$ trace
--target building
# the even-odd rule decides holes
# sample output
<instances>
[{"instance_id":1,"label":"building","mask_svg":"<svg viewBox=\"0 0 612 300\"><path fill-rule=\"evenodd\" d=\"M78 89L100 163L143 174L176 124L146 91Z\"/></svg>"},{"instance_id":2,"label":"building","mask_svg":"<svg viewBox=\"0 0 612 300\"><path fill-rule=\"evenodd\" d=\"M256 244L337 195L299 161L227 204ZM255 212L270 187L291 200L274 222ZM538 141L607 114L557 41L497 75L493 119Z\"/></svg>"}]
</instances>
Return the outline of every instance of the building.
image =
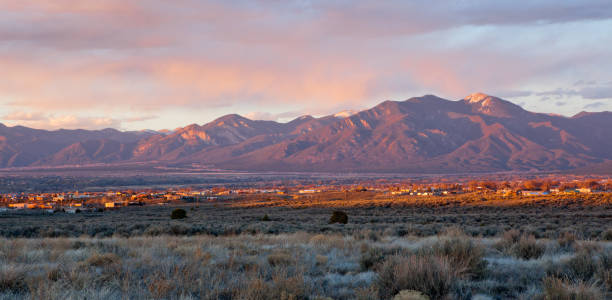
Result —
<instances>
[{"instance_id":1,"label":"building","mask_svg":"<svg viewBox=\"0 0 612 300\"><path fill-rule=\"evenodd\" d=\"M31 203L9 203L9 207L11 208L18 209L33 209L37 207L37 204Z\"/></svg>"},{"instance_id":2,"label":"building","mask_svg":"<svg viewBox=\"0 0 612 300\"><path fill-rule=\"evenodd\" d=\"M299 190L298 193L301 194L311 194L320 192L320 190L310 189L302 189L304 190Z\"/></svg>"},{"instance_id":3,"label":"building","mask_svg":"<svg viewBox=\"0 0 612 300\"><path fill-rule=\"evenodd\" d=\"M547 195L551 194L547 191L529 190L522 190L521 192L520 190L520 195L525 196L539 196Z\"/></svg>"}]
</instances>

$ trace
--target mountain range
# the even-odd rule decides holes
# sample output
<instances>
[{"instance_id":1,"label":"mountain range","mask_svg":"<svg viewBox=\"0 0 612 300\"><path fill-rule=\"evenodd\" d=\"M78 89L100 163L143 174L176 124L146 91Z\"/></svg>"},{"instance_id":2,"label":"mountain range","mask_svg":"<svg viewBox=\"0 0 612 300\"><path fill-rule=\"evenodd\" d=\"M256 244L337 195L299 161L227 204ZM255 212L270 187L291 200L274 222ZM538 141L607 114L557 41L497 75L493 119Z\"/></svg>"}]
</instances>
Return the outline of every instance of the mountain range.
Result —
<instances>
[{"instance_id":1,"label":"mountain range","mask_svg":"<svg viewBox=\"0 0 612 300\"><path fill-rule=\"evenodd\" d=\"M197 165L215 169L259 171L376 172L441 173L448 172L553 171L580 168L594 164L608 164L612 159L612 112L580 113L572 117L530 112L512 103L493 96L477 93L455 102L430 95L412 98L405 101L385 101L372 108L358 112L345 112L318 118L303 116L286 123L248 119L235 114L224 116L204 125L192 124L169 132L101 130L61 130L49 131L18 126L8 127L0 124L0 168L21 167L79 166L93 164L135 163L158 165Z\"/></svg>"}]
</instances>

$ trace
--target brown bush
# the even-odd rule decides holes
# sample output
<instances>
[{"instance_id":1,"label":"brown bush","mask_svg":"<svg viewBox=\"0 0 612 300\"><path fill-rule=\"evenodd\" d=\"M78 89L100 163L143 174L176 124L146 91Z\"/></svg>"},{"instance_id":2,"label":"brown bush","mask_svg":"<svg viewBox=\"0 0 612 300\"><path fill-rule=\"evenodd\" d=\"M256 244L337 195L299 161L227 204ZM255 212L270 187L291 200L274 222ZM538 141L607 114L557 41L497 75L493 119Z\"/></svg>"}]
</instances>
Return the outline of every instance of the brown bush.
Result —
<instances>
[{"instance_id":1,"label":"brown bush","mask_svg":"<svg viewBox=\"0 0 612 300\"><path fill-rule=\"evenodd\" d=\"M293 260L292 256L287 252L283 251L279 251L273 253L269 255L267 259L269 264L274 267L277 266L285 266L290 264L294 261Z\"/></svg>"},{"instance_id":2,"label":"brown bush","mask_svg":"<svg viewBox=\"0 0 612 300\"><path fill-rule=\"evenodd\" d=\"M385 256L382 250L378 248L370 248L361 253L360 259L359 261L361 269L365 271L371 269L380 263L384 261Z\"/></svg>"},{"instance_id":3,"label":"brown bush","mask_svg":"<svg viewBox=\"0 0 612 300\"><path fill-rule=\"evenodd\" d=\"M329 224L339 223L342 224L347 224L348 222L348 216L345 212L341 211L334 211L332 214L332 215L329 220Z\"/></svg>"},{"instance_id":4,"label":"brown bush","mask_svg":"<svg viewBox=\"0 0 612 300\"><path fill-rule=\"evenodd\" d=\"M496 246L500 249L507 249L511 247L513 245L519 242L521 235L520 231L519 231L515 229L511 229L503 233L503 234L500 240L497 244Z\"/></svg>"},{"instance_id":5,"label":"brown bush","mask_svg":"<svg viewBox=\"0 0 612 300\"><path fill-rule=\"evenodd\" d=\"M420 292L411 290L403 290L394 297L393 300L429 300L430 298Z\"/></svg>"},{"instance_id":6,"label":"brown bush","mask_svg":"<svg viewBox=\"0 0 612 300\"><path fill-rule=\"evenodd\" d=\"M170 293L174 288L175 284L174 285L172 281L165 279L157 279L153 281L148 285L148 289L154 299L162 299L167 298Z\"/></svg>"},{"instance_id":7,"label":"brown bush","mask_svg":"<svg viewBox=\"0 0 612 300\"><path fill-rule=\"evenodd\" d=\"M98 267L102 267L120 263L120 259L116 254L112 253L107 253L101 254L95 253L89 257L86 261L86 264L92 266Z\"/></svg>"},{"instance_id":8,"label":"brown bush","mask_svg":"<svg viewBox=\"0 0 612 300\"><path fill-rule=\"evenodd\" d=\"M386 299L391 298L403 290L413 290L421 292L434 299L438 299L442 298L448 294L455 282L456 278L455 273L448 259L444 257L427 256L419 255L412 255L407 257L401 256L393 256L387 259L382 265L378 272L378 277L377 284L381 298Z\"/></svg>"},{"instance_id":9,"label":"brown bush","mask_svg":"<svg viewBox=\"0 0 612 300\"><path fill-rule=\"evenodd\" d=\"M545 247L536 241L535 237L532 235L528 236L522 236L518 243L514 245L511 249L512 252L516 257L524 259L537 259L543 255L545 251Z\"/></svg>"},{"instance_id":10,"label":"brown bush","mask_svg":"<svg viewBox=\"0 0 612 300\"><path fill-rule=\"evenodd\" d=\"M557 240L561 248L569 249L572 248L575 244L577 239L575 234L571 232L563 232L559 237Z\"/></svg>"},{"instance_id":11,"label":"brown bush","mask_svg":"<svg viewBox=\"0 0 612 300\"><path fill-rule=\"evenodd\" d=\"M483 276L486 269L487 262L484 259L485 253L484 248L476 244L468 237L464 235L456 235L449 239L443 239L432 246L431 249L421 249L426 252L429 250L433 255L447 258L453 269L458 276L466 276L478 278Z\"/></svg>"},{"instance_id":12,"label":"brown bush","mask_svg":"<svg viewBox=\"0 0 612 300\"><path fill-rule=\"evenodd\" d=\"M26 271L24 270L13 268L7 268L5 269L0 269L0 291L8 291L16 293L20 293L27 290L26 277Z\"/></svg>"},{"instance_id":13,"label":"brown bush","mask_svg":"<svg viewBox=\"0 0 612 300\"><path fill-rule=\"evenodd\" d=\"M242 289L238 292L237 299L252 300L258 300L269 299L270 294L272 294L272 289L270 285L266 283L263 279L259 278L255 278L250 280L245 289Z\"/></svg>"},{"instance_id":14,"label":"brown bush","mask_svg":"<svg viewBox=\"0 0 612 300\"><path fill-rule=\"evenodd\" d=\"M583 282L571 283L565 281L558 278L550 277L545 277L542 283L543 287L543 294L539 296L542 299L569 300L595 300L604 299L601 291L594 285L588 285Z\"/></svg>"},{"instance_id":15,"label":"brown bush","mask_svg":"<svg viewBox=\"0 0 612 300\"><path fill-rule=\"evenodd\" d=\"M585 251L580 251L575 256L568 260L566 264L570 271L572 277L579 280L588 281L594 276L598 269L598 262L594 259L592 255Z\"/></svg>"},{"instance_id":16,"label":"brown bush","mask_svg":"<svg viewBox=\"0 0 612 300\"><path fill-rule=\"evenodd\" d=\"M612 251L608 251L600 254L599 259L599 269L597 273L597 278L605 287L607 289L612 291Z\"/></svg>"},{"instance_id":17,"label":"brown bush","mask_svg":"<svg viewBox=\"0 0 612 300\"><path fill-rule=\"evenodd\" d=\"M542 256L545 251L545 246L537 242L537 241L533 235L520 234L518 230L514 230L506 231L501 239L495 246L497 249L515 257L523 259L536 259Z\"/></svg>"},{"instance_id":18,"label":"brown bush","mask_svg":"<svg viewBox=\"0 0 612 300\"><path fill-rule=\"evenodd\" d=\"M60 280L63 276L63 272L58 266L47 271L47 278L52 281L56 281Z\"/></svg>"}]
</instances>

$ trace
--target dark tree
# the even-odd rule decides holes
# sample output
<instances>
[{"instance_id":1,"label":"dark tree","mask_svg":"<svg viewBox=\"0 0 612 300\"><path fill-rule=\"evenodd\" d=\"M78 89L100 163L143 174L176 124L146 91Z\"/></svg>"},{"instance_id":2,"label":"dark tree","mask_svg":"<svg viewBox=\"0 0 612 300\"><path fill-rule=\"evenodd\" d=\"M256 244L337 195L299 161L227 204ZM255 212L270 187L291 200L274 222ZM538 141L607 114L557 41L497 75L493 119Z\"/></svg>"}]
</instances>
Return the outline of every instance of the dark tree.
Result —
<instances>
[{"instance_id":1,"label":"dark tree","mask_svg":"<svg viewBox=\"0 0 612 300\"><path fill-rule=\"evenodd\" d=\"M329 222L331 224L337 223L346 224L348 223L348 216L345 212L339 211L334 211L331 216Z\"/></svg>"},{"instance_id":2,"label":"dark tree","mask_svg":"<svg viewBox=\"0 0 612 300\"><path fill-rule=\"evenodd\" d=\"M178 209L174 209L171 214L171 219L183 219L187 217L186 212L184 209L176 208Z\"/></svg>"}]
</instances>

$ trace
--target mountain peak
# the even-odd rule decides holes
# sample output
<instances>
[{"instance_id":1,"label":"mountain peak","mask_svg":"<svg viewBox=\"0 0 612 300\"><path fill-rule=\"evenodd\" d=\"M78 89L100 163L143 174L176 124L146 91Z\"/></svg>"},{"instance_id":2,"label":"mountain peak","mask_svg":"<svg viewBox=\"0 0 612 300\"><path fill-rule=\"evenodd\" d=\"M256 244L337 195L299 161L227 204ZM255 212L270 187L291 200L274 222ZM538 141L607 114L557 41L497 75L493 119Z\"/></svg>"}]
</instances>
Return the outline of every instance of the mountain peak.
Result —
<instances>
[{"instance_id":1,"label":"mountain peak","mask_svg":"<svg viewBox=\"0 0 612 300\"><path fill-rule=\"evenodd\" d=\"M358 113L358 111L352 110L344 110L334 114L333 116L337 118L347 118L353 115Z\"/></svg>"},{"instance_id":2,"label":"mountain peak","mask_svg":"<svg viewBox=\"0 0 612 300\"><path fill-rule=\"evenodd\" d=\"M481 103L491 98L493 98L492 96L479 92L471 94L464 98L464 100L470 103Z\"/></svg>"},{"instance_id":3,"label":"mountain peak","mask_svg":"<svg viewBox=\"0 0 612 300\"><path fill-rule=\"evenodd\" d=\"M483 93L474 93L462 99L472 107L473 111L477 111L489 115L499 117L512 117L526 112L519 106L513 103L506 100L501 99L497 97L488 95Z\"/></svg>"}]
</instances>

